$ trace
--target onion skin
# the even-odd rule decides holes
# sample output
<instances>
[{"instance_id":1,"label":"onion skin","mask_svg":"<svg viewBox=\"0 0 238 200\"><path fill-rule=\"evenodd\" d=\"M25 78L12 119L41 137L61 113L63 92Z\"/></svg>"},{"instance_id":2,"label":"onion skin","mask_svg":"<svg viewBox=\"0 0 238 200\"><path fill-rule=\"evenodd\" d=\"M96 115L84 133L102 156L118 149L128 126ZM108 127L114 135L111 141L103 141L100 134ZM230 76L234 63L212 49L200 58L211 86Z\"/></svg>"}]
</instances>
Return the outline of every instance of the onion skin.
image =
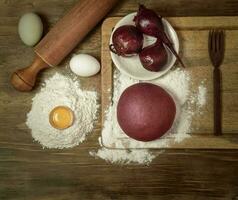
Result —
<instances>
[{"instance_id":1,"label":"onion skin","mask_svg":"<svg viewBox=\"0 0 238 200\"><path fill-rule=\"evenodd\" d=\"M167 36L164 30L162 19L162 17L156 14L153 10L149 9L142 5L140 5L137 14L134 19L136 26L142 33L158 38L166 45L178 60L183 67L185 67L184 63L183 62L175 50L170 40Z\"/></svg>"},{"instance_id":2,"label":"onion skin","mask_svg":"<svg viewBox=\"0 0 238 200\"><path fill-rule=\"evenodd\" d=\"M127 88L122 94L119 100L117 107L117 119L120 126L124 133L130 137L137 140L142 141L151 141L159 138L165 134L172 126L175 119L176 111L176 106L174 101L172 97L162 88L156 85L149 83L138 83Z\"/></svg>"},{"instance_id":3,"label":"onion skin","mask_svg":"<svg viewBox=\"0 0 238 200\"><path fill-rule=\"evenodd\" d=\"M167 52L166 51L161 41L157 40L156 43L153 44L142 49L142 50L139 54L139 56L141 63L145 69L156 72L160 71L167 62L168 58Z\"/></svg>"},{"instance_id":4,"label":"onion skin","mask_svg":"<svg viewBox=\"0 0 238 200\"><path fill-rule=\"evenodd\" d=\"M125 25L116 29L113 34L112 39L112 43L109 47L112 52L120 56L129 57L138 54L141 50L143 46L143 35L135 26L129 25Z\"/></svg>"},{"instance_id":5,"label":"onion skin","mask_svg":"<svg viewBox=\"0 0 238 200\"><path fill-rule=\"evenodd\" d=\"M134 22L135 22L137 28L142 32L147 35L155 37L159 37L159 33L163 31L164 31L164 29L162 21L162 17L157 15L153 10L147 9L144 5L140 5L137 14L134 18Z\"/></svg>"}]
</instances>

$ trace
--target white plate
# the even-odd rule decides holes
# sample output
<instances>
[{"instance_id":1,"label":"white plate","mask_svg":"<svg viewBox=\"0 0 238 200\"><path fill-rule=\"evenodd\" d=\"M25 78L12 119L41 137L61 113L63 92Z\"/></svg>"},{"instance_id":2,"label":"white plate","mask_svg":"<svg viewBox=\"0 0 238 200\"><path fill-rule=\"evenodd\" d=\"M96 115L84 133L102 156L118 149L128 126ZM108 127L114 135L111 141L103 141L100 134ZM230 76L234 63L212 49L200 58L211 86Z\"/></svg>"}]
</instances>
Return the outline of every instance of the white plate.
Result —
<instances>
[{"instance_id":1,"label":"white plate","mask_svg":"<svg viewBox=\"0 0 238 200\"><path fill-rule=\"evenodd\" d=\"M146 70L142 65L141 63L138 55L131 57L125 57L119 56L111 52L112 61L120 71L121 72L135 79L144 80L151 80L159 77L165 74L174 64L176 60L176 57L171 53L167 47L166 46L166 50L168 54L168 60L166 64L162 69L162 70L158 72L154 72ZM176 32L167 20L163 18L162 21L163 22L165 31L167 35L173 44L174 46L175 51L178 52L179 50L179 41ZM133 19L136 14L137 13L131 13L120 20L116 25L113 32L112 33L110 39L110 44L112 44L112 36L114 31L119 27L125 25L135 25ZM156 40L156 38L150 36L144 35L144 40L143 47L153 44Z\"/></svg>"}]
</instances>

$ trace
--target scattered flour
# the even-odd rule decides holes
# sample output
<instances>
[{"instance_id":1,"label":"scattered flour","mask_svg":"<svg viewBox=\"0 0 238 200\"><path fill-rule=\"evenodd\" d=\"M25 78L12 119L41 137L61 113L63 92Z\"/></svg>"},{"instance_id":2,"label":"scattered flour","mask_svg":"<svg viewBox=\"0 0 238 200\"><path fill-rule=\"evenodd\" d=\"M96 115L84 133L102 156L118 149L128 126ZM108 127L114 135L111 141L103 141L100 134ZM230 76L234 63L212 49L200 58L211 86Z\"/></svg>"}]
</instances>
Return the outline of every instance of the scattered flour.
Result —
<instances>
[{"instance_id":1,"label":"scattered flour","mask_svg":"<svg viewBox=\"0 0 238 200\"><path fill-rule=\"evenodd\" d=\"M42 87L39 93L37 93L33 99L31 111L27 114L27 118L26 125L31 129L32 137L37 141L44 147L49 148L58 148L60 149L73 147L84 141L87 134L93 130L93 125L97 115L98 104L97 103L97 93L90 91L84 91L80 89L80 84L72 79L58 73L55 73L51 78L45 81L44 87ZM53 108L60 105L67 106L73 110L75 119L73 124L71 127L64 130L58 130L52 127L49 122L49 114Z\"/></svg>"},{"instance_id":2,"label":"scattered flour","mask_svg":"<svg viewBox=\"0 0 238 200\"><path fill-rule=\"evenodd\" d=\"M146 150L127 150L113 149L109 149L102 147L102 148L97 151L98 152L92 151L89 152L91 156L99 157L107 161L112 163L125 164L135 163L142 164L149 164L155 157L156 156Z\"/></svg>"},{"instance_id":3,"label":"scattered flour","mask_svg":"<svg viewBox=\"0 0 238 200\"><path fill-rule=\"evenodd\" d=\"M200 85L198 88L197 104L199 107L203 107L206 103L206 97L207 89L208 88L204 87L204 85Z\"/></svg>"},{"instance_id":4,"label":"scattered flour","mask_svg":"<svg viewBox=\"0 0 238 200\"><path fill-rule=\"evenodd\" d=\"M178 68L175 70L171 71L164 76L155 80L151 81L151 82L159 85L166 89L175 96L176 99L180 105L182 105L187 101L188 97L190 94L190 85L189 83L191 78L188 72L182 69Z\"/></svg>"},{"instance_id":5,"label":"scattered flour","mask_svg":"<svg viewBox=\"0 0 238 200\"><path fill-rule=\"evenodd\" d=\"M114 76L114 86L112 104L108 109L102 132L102 136L99 138L99 142L102 148L97 151L91 151L90 154L95 157L99 157L111 163L126 164L134 163L143 164L148 164L157 156L147 149L150 148L159 148L168 147L176 143L181 142L190 136L192 129L191 125L193 116L196 113L190 108L194 106L198 107L197 112L206 104L206 89L201 83L195 91L191 91L191 75L187 71L177 68L164 75L164 76L150 82L161 86L167 90L174 98L177 104L178 112L174 125L162 138L151 142L141 142L130 138L124 134L117 122L116 115L116 107L121 93L129 86L139 82L127 76L115 71ZM132 149L129 151L126 149Z\"/></svg>"}]
</instances>

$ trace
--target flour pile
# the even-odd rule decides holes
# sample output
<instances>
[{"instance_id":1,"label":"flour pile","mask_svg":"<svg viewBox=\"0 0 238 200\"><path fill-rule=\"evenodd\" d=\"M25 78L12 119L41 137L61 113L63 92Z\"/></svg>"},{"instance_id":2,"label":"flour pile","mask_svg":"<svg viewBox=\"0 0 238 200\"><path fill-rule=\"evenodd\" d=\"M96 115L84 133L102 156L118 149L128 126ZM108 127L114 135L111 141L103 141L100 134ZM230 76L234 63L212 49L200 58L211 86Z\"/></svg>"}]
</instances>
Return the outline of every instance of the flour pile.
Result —
<instances>
[{"instance_id":1,"label":"flour pile","mask_svg":"<svg viewBox=\"0 0 238 200\"><path fill-rule=\"evenodd\" d=\"M203 84L203 82L193 91L191 88L192 83L191 76L188 72L180 68L176 68L165 75L164 76L150 82L161 86L167 90L174 98L178 108L180 108L174 124L170 131L161 138L157 140L149 142L141 142L130 138L123 133L118 124L116 114L116 109L119 98L122 92L128 87L139 82L131 78L116 71L114 75L114 89L112 105L108 109L102 132L102 136L99 138L99 142L102 148L97 151L91 151L90 155L104 159L112 163L128 164L132 162L142 164L148 164L157 156L145 148L161 148L168 147L174 144L179 143L190 137L192 121L193 116L197 113L202 114L201 109L206 103L206 89ZM196 111L192 110L193 105L197 108ZM124 150L128 148L134 150Z\"/></svg>"},{"instance_id":2,"label":"flour pile","mask_svg":"<svg viewBox=\"0 0 238 200\"><path fill-rule=\"evenodd\" d=\"M78 82L74 81L70 78L65 76L58 73L55 73L51 78L45 81L45 86L41 88L40 92L36 94L32 101L33 101L31 110L28 114L26 124L31 129L32 137L37 141L44 147L49 148L58 148L60 149L73 147L84 141L87 134L93 130L94 121L96 120L97 116L97 111L98 107L97 100L97 93L92 91L85 91L81 90ZM58 106L66 106L70 108L74 111L74 122L72 126L64 130L58 130L52 127L49 122L49 114L53 108Z\"/></svg>"}]
</instances>

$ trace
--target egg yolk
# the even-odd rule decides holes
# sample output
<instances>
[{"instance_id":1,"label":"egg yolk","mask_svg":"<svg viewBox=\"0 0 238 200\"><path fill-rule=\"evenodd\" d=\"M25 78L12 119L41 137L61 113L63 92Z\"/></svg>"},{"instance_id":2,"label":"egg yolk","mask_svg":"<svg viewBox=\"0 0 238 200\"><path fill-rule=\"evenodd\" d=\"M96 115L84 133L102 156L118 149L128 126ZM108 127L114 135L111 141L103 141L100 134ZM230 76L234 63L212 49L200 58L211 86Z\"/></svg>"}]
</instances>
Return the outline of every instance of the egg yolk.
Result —
<instances>
[{"instance_id":1,"label":"egg yolk","mask_svg":"<svg viewBox=\"0 0 238 200\"><path fill-rule=\"evenodd\" d=\"M69 108L65 106L57 106L59 107L55 107L51 112L49 117L49 121L52 126L57 129L64 129L68 128L73 124L73 120L74 116L72 110Z\"/></svg>"}]
</instances>

